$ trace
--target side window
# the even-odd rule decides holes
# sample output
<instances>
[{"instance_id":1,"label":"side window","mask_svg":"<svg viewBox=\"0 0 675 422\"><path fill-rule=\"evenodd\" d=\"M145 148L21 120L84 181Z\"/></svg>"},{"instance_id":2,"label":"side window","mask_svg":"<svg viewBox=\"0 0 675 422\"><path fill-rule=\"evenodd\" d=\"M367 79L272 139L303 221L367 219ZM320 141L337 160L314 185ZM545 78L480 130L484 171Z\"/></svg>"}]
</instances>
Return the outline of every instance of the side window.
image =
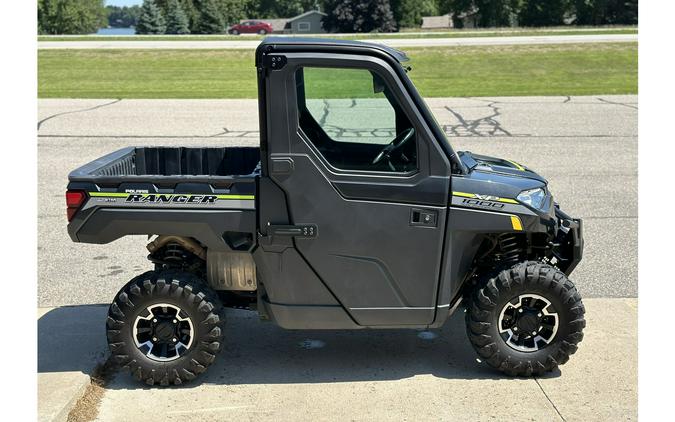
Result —
<instances>
[{"instance_id":1,"label":"side window","mask_svg":"<svg viewBox=\"0 0 675 422\"><path fill-rule=\"evenodd\" d=\"M394 96L379 75L366 69L305 67L297 70L296 80L300 129L331 165L339 169L347 170L393 172L409 172L417 169L417 142L415 130Z\"/></svg>"}]
</instances>

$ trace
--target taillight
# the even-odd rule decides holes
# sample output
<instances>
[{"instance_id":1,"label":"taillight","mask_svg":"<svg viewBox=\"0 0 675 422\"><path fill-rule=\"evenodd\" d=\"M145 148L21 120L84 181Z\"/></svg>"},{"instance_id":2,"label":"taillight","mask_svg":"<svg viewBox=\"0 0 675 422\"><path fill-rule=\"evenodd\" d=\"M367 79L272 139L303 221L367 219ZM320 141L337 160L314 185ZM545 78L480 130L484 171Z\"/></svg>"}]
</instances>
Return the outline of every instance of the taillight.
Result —
<instances>
[{"instance_id":1,"label":"taillight","mask_svg":"<svg viewBox=\"0 0 675 422\"><path fill-rule=\"evenodd\" d=\"M76 190L70 191L70 190L66 192L67 214L67 218L69 222L70 222L80 207L84 202L86 198L85 192Z\"/></svg>"}]
</instances>

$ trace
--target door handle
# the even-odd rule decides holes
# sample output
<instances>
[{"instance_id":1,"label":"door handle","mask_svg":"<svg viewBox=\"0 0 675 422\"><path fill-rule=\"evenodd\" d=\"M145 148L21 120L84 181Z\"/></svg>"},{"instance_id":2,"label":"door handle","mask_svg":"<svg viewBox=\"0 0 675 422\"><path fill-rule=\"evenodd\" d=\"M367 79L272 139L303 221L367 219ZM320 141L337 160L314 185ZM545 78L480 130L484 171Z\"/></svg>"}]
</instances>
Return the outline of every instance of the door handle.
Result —
<instances>
[{"instance_id":1,"label":"door handle","mask_svg":"<svg viewBox=\"0 0 675 422\"><path fill-rule=\"evenodd\" d=\"M435 210L422 209L412 208L410 216L410 225L415 226L436 227L438 218L438 212Z\"/></svg>"},{"instance_id":2,"label":"door handle","mask_svg":"<svg viewBox=\"0 0 675 422\"><path fill-rule=\"evenodd\" d=\"M317 236L317 226L312 224L302 225L273 225L269 224L268 227L268 235L273 236L284 236L295 237L312 238Z\"/></svg>"}]
</instances>

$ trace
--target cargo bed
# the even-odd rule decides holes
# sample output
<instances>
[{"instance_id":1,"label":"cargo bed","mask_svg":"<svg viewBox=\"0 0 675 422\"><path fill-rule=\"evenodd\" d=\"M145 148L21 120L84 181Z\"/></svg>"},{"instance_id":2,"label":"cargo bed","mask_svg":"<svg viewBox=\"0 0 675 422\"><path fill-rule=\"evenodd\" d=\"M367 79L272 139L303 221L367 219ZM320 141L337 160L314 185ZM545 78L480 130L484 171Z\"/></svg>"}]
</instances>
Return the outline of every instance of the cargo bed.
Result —
<instances>
[{"instance_id":1,"label":"cargo bed","mask_svg":"<svg viewBox=\"0 0 675 422\"><path fill-rule=\"evenodd\" d=\"M258 147L228 147L224 148L202 147L128 147L99 158L71 172L68 179L72 182L117 182L160 181L164 183L172 181L183 182L210 181L254 176L260 160L260 152Z\"/></svg>"},{"instance_id":2,"label":"cargo bed","mask_svg":"<svg viewBox=\"0 0 675 422\"><path fill-rule=\"evenodd\" d=\"M216 250L226 248L223 238L225 232L255 233L255 209L256 179L259 174L260 151L258 147L229 147L223 148L201 147L129 147L114 152L91 162L73 171L69 176L68 190L81 193L85 199L73 210L73 218L68 227L69 234L74 241L94 243L107 243L123 236L134 234L162 234L189 235L198 232L203 242Z\"/></svg>"}]
</instances>

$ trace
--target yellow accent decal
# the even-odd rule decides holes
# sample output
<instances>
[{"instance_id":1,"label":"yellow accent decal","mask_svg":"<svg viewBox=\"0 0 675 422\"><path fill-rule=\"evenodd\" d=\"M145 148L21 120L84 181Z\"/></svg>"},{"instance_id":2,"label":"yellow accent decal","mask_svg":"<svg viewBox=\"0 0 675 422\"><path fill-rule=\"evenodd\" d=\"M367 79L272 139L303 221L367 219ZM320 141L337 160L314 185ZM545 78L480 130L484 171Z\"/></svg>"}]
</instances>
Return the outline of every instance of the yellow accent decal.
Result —
<instances>
[{"instance_id":1,"label":"yellow accent decal","mask_svg":"<svg viewBox=\"0 0 675 422\"><path fill-rule=\"evenodd\" d=\"M517 231L521 231L523 230L520 218L517 216L512 215L510 218L511 218L511 221L513 229Z\"/></svg>"},{"instance_id":2,"label":"yellow accent decal","mask_svg":"<svg viewBox=\"0 0 675 422\"><path fill-rule=\"evenodd\" d=\"M516 166L517 169L521 171L526 171L526 169L521 165L513 161L509 160L504 160L507 161L515 166Z\"/></svg>"}]
</instances>

